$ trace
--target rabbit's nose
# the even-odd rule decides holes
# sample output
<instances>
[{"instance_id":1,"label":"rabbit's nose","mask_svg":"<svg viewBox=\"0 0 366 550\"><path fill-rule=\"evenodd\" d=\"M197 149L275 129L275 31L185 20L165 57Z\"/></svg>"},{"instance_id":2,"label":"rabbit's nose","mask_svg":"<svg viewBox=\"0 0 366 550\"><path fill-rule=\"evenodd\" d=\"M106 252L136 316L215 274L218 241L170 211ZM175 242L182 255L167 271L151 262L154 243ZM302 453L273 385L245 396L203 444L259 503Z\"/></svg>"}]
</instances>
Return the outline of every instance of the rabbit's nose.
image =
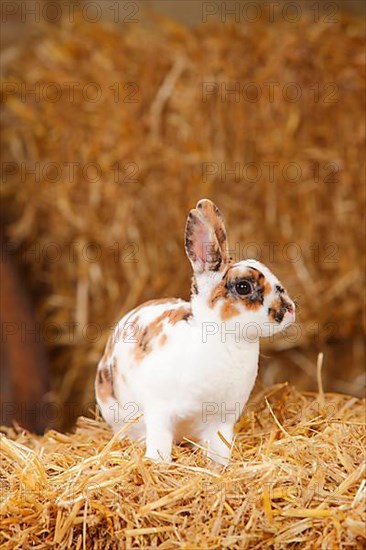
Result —
<instances>
[{"instance_id":1,"label":"rabbit's nose","mask_svg":"<svg viewBox=\"0 0 366 550\"><path fill-rule=\"evenodd\" d=\"M285 307L286 307L286 309L289 313L293 313L295 312L295 308L293 304L287 303Z\"/></svg>"}]
</instances>

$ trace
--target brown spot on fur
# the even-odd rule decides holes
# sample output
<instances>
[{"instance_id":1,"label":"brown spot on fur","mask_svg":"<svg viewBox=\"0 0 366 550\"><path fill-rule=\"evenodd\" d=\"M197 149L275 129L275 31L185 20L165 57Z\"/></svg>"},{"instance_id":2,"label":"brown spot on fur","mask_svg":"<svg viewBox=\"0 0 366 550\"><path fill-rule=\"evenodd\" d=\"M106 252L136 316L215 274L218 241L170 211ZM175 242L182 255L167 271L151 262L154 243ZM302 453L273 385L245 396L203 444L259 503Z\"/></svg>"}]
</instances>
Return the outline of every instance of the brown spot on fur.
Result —
<instances>
[{"instance_id":1,"label":"brown spot on fur","mask_svg":"<svg viewBox=\"0 0 366 550\"><path fill-rule=\"evenodd\" d=\"M191 295L197 295L198 293L198 289L196 280L194 276L192 277L191 288Z\"/></svg>"},{"instance_id":2,"label":"brown spot on fur","mask_svg":"<svg viewBox=\"0 0 366 550\"><path fill-rule=\"evenodd\" d=\"M167 336L166 334L162 334L159 339L159 344L161 347L164 346L167 341Z\"/></svg>"},{"instance_id":3,"label":"brown spot on fur","mask_svg":"<svg viewBox=\"0 0 366 550\"><path fill-rule=\"evenodd\" d=\"M230 301L226 300L222 306L221 309L221 319L224 321L229 319L240 314L240 312L236 306Z\"/></svg>"},{"instance_id":4,"label":"brown spot on fur","mask_svg":"<svg viewBox=\"0 0 366 550\"><path fill-rule=\"evenodd\" d=\"M282 321L285 314L288 309L289 305L281 296L280 297L272 301L271 304L270 308L268 310L268 315L271 320L271 321L279 323Z\"/></svg>"},{"instance_id":5,"label":"brown spot on fur","mask_svg":"<svg viewBox=\"0 0 366 550\"><path fill-rule=\"evenodd\" d=\"M117 368L117 364L116 360L113 356L115 345L115 334L113 332L108 339L105 348L97 373L96 382L96 392L100 401L105 402L109 397L115 398L113 383L113 377Z\"/></svg>"},{"instance_id":6,"label":"brown spot on fur","mask_svg":"<svg viewBox=\"0 0 366 550\"><path fill-rule=\"evenodd\" d=\"M181 306L183 307L176 308L162 312L157 318L148 325L139 333L134 355L137 362L139 362L152 351L152 341L160 335L164 327L164 321L166 321L173 326L179 322L184 320L185 322L191 315L191 310L190 306ZM161 338L166 335L162 334Z\"/></svg>"},{"instance_id":7,"label":"brown spot on fur","mask_svg":"<svg viewBox=\"0 0 366 550\"><path fill-rule=\"evenodd\" d=\"M224 280L219 283L219 284L215 286L211 293L209 300L209 308L213 308L218 299L226 298L228 293Z\"/></svg>"},{"instance_id":8,"label":"brown spot on fur","mask_svg":"<svg viewBox=\"0 0 366 550\"><path fill-rule=\"evenodd\" d=\"M271 284L269 282L265 282L263 289L263 294L264 296L270 293L272 289Z\"/></svg>"},{"instance_id":9,"label":"brown spot on fur","mask_svg":"<svg viewBox=\"0 0 366 550\"><path fill-rule=\"evenodd\" d=\"M214 288L211 293L209 300L209 308L213 308L216 303L218 299L226 298L228 295L228 290L227 285L230 268L228 268L221 281Z\"/></svg>"},{"instance_id":10,"label":"brown spot on fur","mask_svg":"<svg viewBox=\"0 0 366 550\"><path fill-rule=\"evenodd\" d=\"M279 311L280 311L281 305L280 300L278 299L276 299L271 302L271 306L268 311L269 317L274 323L276 320L275 318Z\"/></svg>"},{"instance_id":11,"label":"brown spot on fur","mask_svg":"<svg viewBox=\"0 0 366 550\"><path fill-rule=\"evenodd\" d=\"M173 325L174 325L180 321L185 320L187 320L191 315L191 308L190 306L186 306L184 307L177 308L170 310L169 310L161 315L162 319L167 318L168 318L168 322Z\"/></svg>"},{"instance_id":12,"label":"brown spot on fur","mask_svg":"<svg viewBox=\"0 0 366 550\"><path fill-rule=\"evenodd\" d=\"M149 325L143 329L143 330L139 335L139 337L135 347L134 353L134 357L136 362L140 362L144 357L152 351L151 345L150 341L152 337L149 331Z\"/></svg>"},{"instance_id":13,"label":"brown spot on fur","mask_svg":"<svg viewBox=\"0 0 366 550\"><path fill-rule=\"evenodd\" d=\"M262 305L261 301L258 300L254 301L244 300L246 308L250 310L251 311L255 311L259 309Z\"/></svg>"},{"instance_id":14,"label":"brown spot on fur","mask_svg":"<svg viewBox=\"0 0 366 550\"><path fill-rule=\"evenodd\" d=\"M97 373L96 390L97 396L100 401L105 402L110 398L116 399L114 392L114 388L112 368L115 369L114 364L110 365L103 363L103 366L99 368ZM115 363L116 361L112 362Z\"/></svg>"}]
</instances>

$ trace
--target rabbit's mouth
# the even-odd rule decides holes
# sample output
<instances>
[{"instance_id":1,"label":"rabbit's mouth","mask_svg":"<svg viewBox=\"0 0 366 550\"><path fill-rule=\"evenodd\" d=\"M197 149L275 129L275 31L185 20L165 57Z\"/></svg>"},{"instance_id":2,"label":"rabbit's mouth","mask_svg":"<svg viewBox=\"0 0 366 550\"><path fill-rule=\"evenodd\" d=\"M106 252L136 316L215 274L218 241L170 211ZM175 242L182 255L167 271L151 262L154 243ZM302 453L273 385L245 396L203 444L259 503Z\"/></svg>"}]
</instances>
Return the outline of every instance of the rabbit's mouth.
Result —
<instances>
[{"instance_id":1,"label":"rabbit's mouth","mask_svg":"<svg viewBox=\"0 0 366 550\"><path fill-rule=\"evenodd\" d=\"M295 311L293 307L290 311L289 308L285 313L281 322L282 322L283 326L287 326L295 322Z\"/></svg>"}]
</instances>

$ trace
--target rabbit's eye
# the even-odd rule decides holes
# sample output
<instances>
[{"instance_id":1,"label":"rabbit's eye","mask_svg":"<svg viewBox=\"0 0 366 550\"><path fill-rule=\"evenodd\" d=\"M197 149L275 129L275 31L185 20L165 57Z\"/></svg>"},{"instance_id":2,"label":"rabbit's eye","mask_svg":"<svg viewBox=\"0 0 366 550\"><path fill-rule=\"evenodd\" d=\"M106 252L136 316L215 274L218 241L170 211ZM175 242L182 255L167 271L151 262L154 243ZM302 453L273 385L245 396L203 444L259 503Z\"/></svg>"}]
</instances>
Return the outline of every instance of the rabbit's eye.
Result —
<instances>
[{"instance_id":1,"label":"rabbit's eye","mask_svg":"<svg viewBox=\"0 0 366 550\"><path fill-rule=\"evenodd\" d=\"M247 295L251 293L252 291L252 287L250 283L248 281L244 280L244 281L237 282L235 285L235 289L238 294L241 295Z\"/></svg>"}]
</instances>

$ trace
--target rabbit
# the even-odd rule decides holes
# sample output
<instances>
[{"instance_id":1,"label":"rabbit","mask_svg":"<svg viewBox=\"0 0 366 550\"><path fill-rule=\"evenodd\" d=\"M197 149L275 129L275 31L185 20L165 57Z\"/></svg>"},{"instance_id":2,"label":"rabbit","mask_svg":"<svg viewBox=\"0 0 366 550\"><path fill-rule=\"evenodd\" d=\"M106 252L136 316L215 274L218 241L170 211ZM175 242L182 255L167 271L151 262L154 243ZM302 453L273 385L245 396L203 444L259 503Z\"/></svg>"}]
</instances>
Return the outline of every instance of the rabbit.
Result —
<instances>
[{"instance_id":1,"label":"rabbit","mask_svg":"<svg viewBox=\"0 0 366 550\"><path fill-rule=\"evenodd\" d=\"M207 450L208 458L226 467L230 458L235 423L240 416L253 388L257 374L259 354L259 338L277 333L295 321L295 305L280 282L268 268L257 260L247 259L235 263L230 257L227 236L223 218L217 206L208 199L201 199L188 215L185 231L185 249L193 269L192 289L190 302L174 298L154 299L137 307L119 321L107 343L104 354L98 365L95 383L96 399L103 417L115 432L129 422L128 434L132 439L146 441L146 457L155 461L170 462L173 441L180 442L184 438L201 442Z\"/></svg>"}]
</instances>

